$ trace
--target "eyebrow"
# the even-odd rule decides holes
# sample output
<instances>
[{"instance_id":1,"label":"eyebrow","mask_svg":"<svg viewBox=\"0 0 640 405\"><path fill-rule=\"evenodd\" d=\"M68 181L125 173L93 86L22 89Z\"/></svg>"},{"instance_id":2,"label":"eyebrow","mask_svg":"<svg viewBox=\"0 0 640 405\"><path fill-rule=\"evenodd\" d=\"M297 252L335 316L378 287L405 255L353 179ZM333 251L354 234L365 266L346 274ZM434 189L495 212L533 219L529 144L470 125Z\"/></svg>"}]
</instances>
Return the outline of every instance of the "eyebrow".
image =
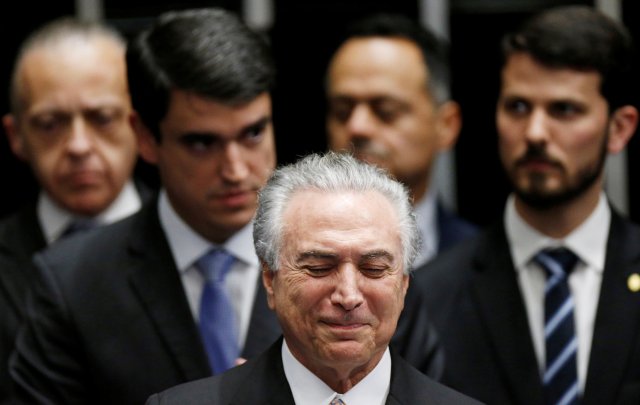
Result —
<instances>
[{"instance_id":1,"label":"eyebrow","mask_svg":"<svg viewBox=\"0 0 640 405\"><path fill-rule=\"evenodd\" d=\"M337 259L338 255L333 253L312 250L303 252L298 256L296 261L300 262L304 261L308 259L318 259L333 260ZM368 252L359 257L359 263L382 258L392 262L394 260L394 256L389 252L385 250L373 250L375 251Z\"/></svg>"},{"instance_id":2,"label":"eyebrow","mask_svg":"<svg viewBox=\"0 0 640 405\"><path fill-rule=\"evenodd\" d=\"M309 259L336 259L337 255L332 253L319 251L305 251L298 255L296 262L302 262Z\"/></svg>"},{"instance_id":3,"label":"eyebrow","mask_svg":"<svg viewBox=\"0 0 640 405\"><path fill-rule=\"evenodd\" d=\"M235 139L240 137L245 134L259 128L263 128L272 121L272 116L264 116L254 122L247 125L240 129L237 133L233 135L231 139ZM228 138L216 132L208 131L189 131L180 134L181 137L190 136L198 136L211 137L223 140Z\"/></svg>"},{"instance_id":4,"label":"eyebrow","mask_svg":"<svg viewBox=\"0 0 640 405\"><path fill-rule=\"evenodd\" d=\"M243 135L256 129L258 129L266 127L272 120L271 116L265 116L248 125L242 128L238 133L239 136Z\"/></svg>"},{"instance_id":5,"label":"eyebrow","mask_svg":"<svg viewBox=\"0 0 640 405\"><path fill-rule=\"evenodd\" d=\"M393 262L394 258L394 256L389 252L385 250L376 250L374 251L365 253L365 254L361 256L360 261L361 262L378 259L382 258L387 260Z\"/></svg>"}]
</instances>

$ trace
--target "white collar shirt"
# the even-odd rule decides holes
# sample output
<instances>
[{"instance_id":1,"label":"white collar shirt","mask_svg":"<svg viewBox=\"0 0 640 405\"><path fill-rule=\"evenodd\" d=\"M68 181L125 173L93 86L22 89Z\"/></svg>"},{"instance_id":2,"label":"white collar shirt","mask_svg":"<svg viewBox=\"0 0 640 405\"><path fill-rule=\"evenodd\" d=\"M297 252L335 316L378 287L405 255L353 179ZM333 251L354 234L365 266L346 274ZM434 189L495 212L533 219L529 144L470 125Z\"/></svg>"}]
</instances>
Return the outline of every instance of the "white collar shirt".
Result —
<instances>
[{"instance_id":1,"label":"white collar shirt","mask_svg":"<svg viewBox=\"0 0 640 405\"><path fill-rule=\"evenodd\" d=\"M37 214L47 244L50 244L59 238L64 231L75 218L86 219L78 217L56 204L46 192L42 191L39 195L37 206ZM124 218L138 211L142 205L141 198L136 189L132 181L128 181L123 187L120 193L116 198L103 212L92 218L95 223L101 225L111 223Z\"/></svg>"},{"instance_id":2,"label":"white collar shirt","mask_svg":"<svg viewBox=\"0 0 640 405\"><path fill-rule=\"evenodd\" d=\"M546 280L545 271L531 260L541 249L563 246L569 248L578 256L579 262L569 276L569 285L575 304L575 328L578 341L578 351L577 360L579 385L583 393L585 384L596 313L604 268L607 241L611 217L611 212L603 192L595 209L583 223L563 239L554 239L542 234L529 225L520 217L515 208L514 195L509 196L504 216L506 231L521 293L523 297L535 351L541 375L544 371L545 357L544 320L544 288Z\"/></svg>"},{"instance_id":3,"label":"white collar shirt","mask_svg":"<svg viewBox=\"0 0 640 405\"><path fill-rule=\"evenodd\" d=\"M439 234L437 224L437 194L435 188L426 193L424 197L414 206L414 212L416 216L417 225L420 232L421 240L421 244L419 249L417 258L415 259L413 267L417 268L424 264L433 258L437 253L439 242Z\"/></svg>"},{"instance_id":4,"label":"white collar shirt","mask_svg":"<svg viewBox=\"0 0 640 405\"><path fill-rule=\"evenodd\" d=\"M285 341L283 341L282 350L282 358L285 375L289 384L296 405L329 405L332 399L337 395L348 405L384 405L389 392L391 375L391 358L388 347L385 351L381 359L372 371L348 391L343 394L338 394L310 371L292 355Z\"/></svg>"},{"instance_id":5,"label":"white collar shirt","mask_svg":"<svg viewBox=\"0 0 640 405\"><path fill-rule=\"evenodd\" d=\"M216 246L202 237L183 221L173 208L170 203L164 188L160 193L158 204L160 221L166 236L181 279L194 320L199 320L199 308L201 296L204 288L204 279L201 273L195 266L195 262L210 249ZM252 222L250 222L225 242L222 247L236 259L229 273L225 279L225 288L232 302L238 324L239 336L239 347L243 348L248 330L259 277L259 262L254 249L252 231Z\"/></svg>"}]
</instances>

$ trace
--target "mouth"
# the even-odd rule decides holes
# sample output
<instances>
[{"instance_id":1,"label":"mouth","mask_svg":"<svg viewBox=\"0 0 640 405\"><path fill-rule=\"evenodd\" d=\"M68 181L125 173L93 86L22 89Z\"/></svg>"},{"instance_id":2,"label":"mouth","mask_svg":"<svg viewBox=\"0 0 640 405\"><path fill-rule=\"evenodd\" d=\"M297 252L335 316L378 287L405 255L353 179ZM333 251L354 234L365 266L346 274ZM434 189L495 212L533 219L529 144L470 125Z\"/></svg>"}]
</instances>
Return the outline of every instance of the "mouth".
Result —
<instances>
[{"instance_id":1,"label":"mouth","mask_svg":"<svg viewBox=\"0 0 640 405\"><path fill-rule=\"evenodd\" d=\"M66 181L70 184L75 188L80 188L94 186L101 182L101 176L99 172L93 171L79 171L71 173L66 176Z\"/></svg>"},{"instance_id":2,"label":"mouth","mask_svg":"<svg viewBox=\"0 0 640 405\"><path fill-rule=\"evenodd\" d=\"M548 159L540 158L527 158L521 160L517 162L516 166L519 168L525 169L529 171L539 172L552 170L558 168L559 166L557 163Z\"/></svg>"},{"instance_id":3,"label":"mouth","mask_svg":"<svg viewBox=\"0 0 640 405\"><path fill-rule=\"evenodd\" d=\"M355 331L368 326L368 323L362 320L358 319L348 319L353 317L346 316L344 319L325 319L320 321L326 325L330 328L334 330L343 331Z\"/></svg>"},{"instance_id":4,"label":"mouth","mask_svg":"<svg viewBox=\"0 0 640 405\"><path fill-rule=\"evenodd\" d=\"M253 199L255 195L255 191L251 190L231 190L233 191L228 191L218 194L213 198L217 199L223 206L230 208L236 208L245 206L249 204Z\"/></svg>"}]
</instances>

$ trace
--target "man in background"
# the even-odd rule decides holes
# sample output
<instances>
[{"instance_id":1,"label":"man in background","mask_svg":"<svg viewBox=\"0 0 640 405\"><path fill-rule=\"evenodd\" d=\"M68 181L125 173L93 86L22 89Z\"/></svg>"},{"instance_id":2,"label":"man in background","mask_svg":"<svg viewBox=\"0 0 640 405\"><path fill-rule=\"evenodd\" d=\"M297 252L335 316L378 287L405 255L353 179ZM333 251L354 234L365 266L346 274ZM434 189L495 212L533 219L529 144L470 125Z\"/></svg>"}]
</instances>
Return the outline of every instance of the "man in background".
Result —
<instances>
[{"instance_id":1,"label":"man in background","mask_svg":"<svg viewBox=\"0 0 640 405\"><path fill-rule=\"evenodd\" d=\"M18 338L10 370L20 400L26 403L77 403L140 404L155 391L220 372L266 349L281 333L276 318L268 309L250 227L257 203L257 191L263 186L276 164L270 93L276 76L268 45L262 37L249 30L235 15L221 9L198 9L163 13L131 42L126 53L128 81L135 111L132 120L142 158L157 166L162 187L159 196L131 217L78 238L65 239L35 258L38 276L28 305L25 326Z\"/></svg>"},{"instance_id":2,"label":"man in background","mask_svg":"<svg viewBox=\"0 0 640 405\"><path fill-rule=\"evenodd\" d=\"M33 254L65 235L79 229L110 223L136 212L150 191L143 187L134 185L131 176L137 157L136 139L129 121L132 111L127 85L125 63L125 41L115 29L95 23L86 23L67 17L50 22L35 31L23 42L16 60L11 81L10 96L11 112L2 118L14 154L29 164L41 188L38 198L0 223L0 251L4 264L0 270L0 293L8 303L1 325L7 343L0 346L0 399L8 394L7 361L13 347L13 341L24 310L24 299L31 276L28 270Z\"/></svg>"},{"instance_id":3,"label":"man in background","mask_svg":"<svg viewBox=\"0 0 640 405\"><path fill-rule=\"evenodd\" d=\"M468 246L456 248L416 272L413 286L426 293L426 305L445 349L446 365L442 382L466 394L491 404L640 404L640 229L612 209L603 190L605 157L623 151L637 128L638 110L634 104L635 57L631 38L623 26L590 7L574 6L551 9L535 16L504 40L500 90L496 115L501 161L514 190L507 201L503 219Z\"/></svg>"},{"instance_id":4,"label":"man in background","mask_svg":"<svg viewBox=\"0 0 640 405\"><path fill-rule=\"evenodd\" d=\"M422 238L422 242L415 266L424 264L440 252L475 234L475 227L447 210L439 203L433 176L434 166L438 153L452 148L457 140L461 125L460 106L449 98L449 71L448 56L444 44L429 31L409 18L391 14L378 14L355 22L349 29L346 37L332 57L327 74L326 90L328 102L327 126L330 150L350 150L358 158L386 169L410 189Z\"/></svg>"}]
</instances>

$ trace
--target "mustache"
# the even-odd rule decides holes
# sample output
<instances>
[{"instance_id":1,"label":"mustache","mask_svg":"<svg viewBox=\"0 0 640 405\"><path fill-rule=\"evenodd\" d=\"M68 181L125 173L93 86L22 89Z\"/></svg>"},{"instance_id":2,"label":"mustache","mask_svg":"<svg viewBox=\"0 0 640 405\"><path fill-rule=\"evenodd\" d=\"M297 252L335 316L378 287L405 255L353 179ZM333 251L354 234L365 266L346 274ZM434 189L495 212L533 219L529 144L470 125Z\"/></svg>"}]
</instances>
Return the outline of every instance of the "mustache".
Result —
<instances>
[{"instance_id":1,"label":"mustache","mask_svg":"<svg viewBox=\"0 0 640 405\"><path fill-rule=\"evenodd\" d=\"M372 141L368 139L353 139L350 144L350 152L357 156L360 155L364 155L369 156L375 158L384 159L389 156L389 152L386 147L378 143Z\"/></svg>"},{"instance_id":2,"label":"mustache","mask_svg":"<svg viewBox=\"0 0 640 405\"><path fill-rule=\"evenodd\" d=\"M560 167L561 165L558 161L548 154L545 147L541 145L533 144L528 146L526 151L524 155L515 161L516 166L522 166L532 162L543 162L552 165Z\"/></svg>"}]
</instances>

